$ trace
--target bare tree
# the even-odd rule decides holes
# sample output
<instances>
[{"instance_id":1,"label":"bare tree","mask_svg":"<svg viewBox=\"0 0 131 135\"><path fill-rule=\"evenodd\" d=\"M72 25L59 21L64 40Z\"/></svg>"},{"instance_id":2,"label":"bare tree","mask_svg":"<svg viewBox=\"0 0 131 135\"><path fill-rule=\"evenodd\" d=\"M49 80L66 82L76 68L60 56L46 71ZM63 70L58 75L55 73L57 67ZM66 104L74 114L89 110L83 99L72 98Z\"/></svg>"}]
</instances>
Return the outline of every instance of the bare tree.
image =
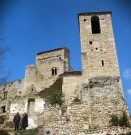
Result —
<instances>
[{"instance_id":1,"label":"bare tree","mask_svg":"<svg viewBox=\"0 0 131 135\"><path fill-rule=\"evenodd\" d=\"M5 72L4 69L3 63L6 58L5 55L6 52L9 52L10 49L7 47L2 47L0 44L0 84L6 84L7 82L7 80L11 72ZM0 38L0 40L4 40L2 39Z\"/></svg>"}]
</instances>

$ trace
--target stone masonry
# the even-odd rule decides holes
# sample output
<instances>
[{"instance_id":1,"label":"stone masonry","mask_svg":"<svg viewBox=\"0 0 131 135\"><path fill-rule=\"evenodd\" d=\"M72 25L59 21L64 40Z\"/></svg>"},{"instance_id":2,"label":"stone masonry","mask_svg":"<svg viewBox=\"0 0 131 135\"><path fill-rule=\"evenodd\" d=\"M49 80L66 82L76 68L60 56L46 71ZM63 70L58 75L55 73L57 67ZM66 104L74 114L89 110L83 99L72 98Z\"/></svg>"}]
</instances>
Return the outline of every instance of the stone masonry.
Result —
<instances>
[{"instance_id":1,"label":"stone masonry","mask_svg":"<svg viewBox=\"0 0 131 135\"><path fill-rule=\"evenodd\" d=\"M110 115L115 114L120 115L124 109L129 116L128 107L124 97L120 75L116 51L111 18L111 11L106 12L78 13L79 31L80 29L81 49L82 71L73 71L73 70L70 64L70 51L65 47L47 51L37 53L36 58L36 64L26 66L25 76L22 81L16 80L13 82L9 82L5 85L0 85L0 108L0 115L6 115L6 121L11 121L16 113L20 112L21 116L25 112L27 112L29 117L29 128L34 128L43 125L43 129L44 135L48 134L53 135L76 135L80 134L81 135L88 134L91 129L106 128L110 127ZM45 98L46 92L50 89L58 89L63 91L64 97L63 96L64 103L61 107L57 105L52 106L46 102ZM80 102L75 103L73 99L80 98Z\"/></svg>"}]
</instances>

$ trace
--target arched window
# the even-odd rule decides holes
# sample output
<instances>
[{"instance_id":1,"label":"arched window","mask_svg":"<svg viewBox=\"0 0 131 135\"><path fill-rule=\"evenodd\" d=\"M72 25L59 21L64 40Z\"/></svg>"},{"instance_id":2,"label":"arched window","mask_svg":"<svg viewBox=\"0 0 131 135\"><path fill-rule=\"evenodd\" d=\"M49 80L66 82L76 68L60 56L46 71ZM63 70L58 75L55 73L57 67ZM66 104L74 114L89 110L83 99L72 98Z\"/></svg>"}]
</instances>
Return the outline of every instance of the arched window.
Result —
<instances>
[{"instance_id":1,"label":"arched window","mask_svg":"<svg viewBox=\"0 0 131 135\"><path fill-rule=\"evenodd\" d=\"M98 16L92 16L91 19L92 33L92 34L96 34L101 33L100 27L99 18Z\"/></svg>"},{"instance_id":2,"label":"arched window","mask_svg":"<svg viewBox=\"0 0 131 135\"><path fill-rule=\"evenodd\" d=\"M52 71L52 75L57 75L57 69L58 71L57 67L54 67L50 70Z\"/></svg>"}]
</instances>

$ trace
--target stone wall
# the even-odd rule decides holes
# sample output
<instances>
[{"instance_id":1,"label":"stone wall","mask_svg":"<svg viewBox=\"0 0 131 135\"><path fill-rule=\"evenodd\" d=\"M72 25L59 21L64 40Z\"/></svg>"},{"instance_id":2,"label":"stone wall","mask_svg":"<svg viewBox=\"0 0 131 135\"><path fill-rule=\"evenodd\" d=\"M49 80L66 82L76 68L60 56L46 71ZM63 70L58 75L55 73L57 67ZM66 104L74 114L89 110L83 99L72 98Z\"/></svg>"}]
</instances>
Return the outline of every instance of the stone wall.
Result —
<instances>
[{"instance_id":1,"label":"stone wall","mask_svg":"<svg viewBox=\"0 0 131 135\"><path fill-rule=\"evenodd\" d=\"M98 12L94 13L82 13L78 14L79 24L80 33L81 41L81 50L82 68L83 74L88 74L88 76L92 76L103 75L107 76L112 75L120 75L119 70L116 52L115 44L112 26L111 16L111 12ZM99 18L100 28L100 33L92 34L92 31L91 18L96 16ZM102 67L102 60L104 61L104 65Z\"/></svg>"},{"instance_id":2,"label":"stone wall","mask_svg":"<svg viewBox=\"0 0 131 135\"><path fill-rule=\"evenodd\" d=\"M57 79L59 75L64 73L66 71L72 71L72 69L70 65L70 52L67 48L63 47L64 48L60 48L44 52L38 53L37 52L36 59L36 64L27 66L26 69L25 77L25 81L24 85L26 92L25 90L25 94L27 94L29 90L28 89L29 87L33 85L35 88L37 92L39 92L44 89L51 86ZM57 70L57 74L53 75L52 74L52 68L56 68Z\"/></svg>"},{"instance_id":3,"label":"stone wall","mask_svg":"<svg viewBox=\"0 0 131 135\"><path fill-rule=\"evenodd\" d=\"M80 131L78 130L89 129L89 117L88 119L89 114L88 110L88 106L87 104L75 103L77 104L73 104L67 107L67 113L66 115L62 115L62 108L58 107L53 107L45 108L45 111L43 115L45 119L44 118L45 123L44 126L45 130L49 129L52 134L55 135L59 135L70 134L74 135L78 133ZM47 108L48 113L45 113L46 111ZM53 113L52 111L53 109Z\"/></svg>"},{"instance_id":4,"label":"stone wall","mask_svg":"<svg viewBox=\"0 0 131 135\"><path fill-rule=\"evenodd\" d=\"M62 90L64 95L64 99L65 103L63 103L67 105L71 104L71 103L74 99L78 97L79 99L80 97L80 92L82 88L81 82L82 84L82 78L81 73L75 74L71 74L71 73L68 75L63 75L63 81Z\"/></svg>"},{"instance_id":5,"label":"stone wall","mask_svg":"<svg viewBox=\"0 0 131 135\"><path fill-rule=\"evenodd\" d=\"M112 130L110 121L110 115L113 114L120 115L122 114L122 110L125 110L129 115L127 104L124 98L123 93L121 93L121 88L119 84L119 81L121 81L119 76L98 76L90 78L89 79L86 83L81 83L83 82L83 78L84 77L79 74L75 75L70 75L65 73L63 76L63 84L62 89L65 95L66 109L65 108L65 104L61 107L48 107L48 109L44 111L43 116L46 120L44 119L45 123L44 127L44 131L45 135L49 130L51 134L55 135L62 135L66 134L77 135L75 134L81 135L97 133L100 134L105 134L110 132L114 134L124 133L125 131L122 131L122 129L118 129L116 128ZM75 97L79 97L81 101L78 103L73 103L74 96ZM127 133L130 130L126 130ZM49 112L51 113L46 113ZM49 122L48 120L49 117Z\"/></svg>"},{"instance_id":6,"label":"stone wall","mask_svg":"<svg viewBox=\"0 0 131 135\"><path fill-rule=\"evenodd\" d=\"M28 112L28 129L37 127L38 126L43 124L43 120L41 124L40 119L42 120L44 119L40 118L44 110L44 106L45 102L44 99L40 98L35 92L34 94L25 96L26 97L16 97L11 101L10 106L9 117L8 121L12 121L16 113L19 112L19 113L22 119L22 114L23 116L24 112ZM30 100L33 100L34 101L34 105L31 112L30 111Z\"/></svg>"},{"instance_id":7,"label":"stone wall","mask_svg":"<svg viewBox=\"0 0 131 135\"><path fill-rule=\"evenodd\" d=\"M65 55L64 57L64 48L60 48L62 49L56 49L48 51L37 53L36 58L36 64L38 64L42 62L43 61L51 59L64 59Z\"/></svg>"},{"instance_id":8,"label":"stone wall","mask_svg":"<svg viewBox=\"0 0 131 135\"><path fill-rule=\"evenodd\" d=\"M131 132L131 130L129 128L115 127L110 127L102 129L87 130L85 129L75 133L74 131L74 133L70 132L66 132L68 133L63 132L63 130L58 134L62 135L66 135L64 134L69 135L109 135L107 134L112 135L114 135L127 134ZM52 128L43 128L41 129L40 129L37 135L43 135L44 132L44 135L58 135L52 131Z\"/></svg>"},{"instance_id":9,"label":"stone wall","mask_svg":"<svg viewBox=\"0 0 131 135\"><path fill-rule=\"evenodd\" d=\"M3 109L1 108L0 109L1 114L3 115L4 113L4 115L8 114L9 115L10 106L10 102L8 102L14 98L19 95L19 91L18 90L21 85L20 80L16 79L18 80L16 80L12 83L13 82L8 82L7 85L1 85L0 89L1 95L0 102L0 106L2 107L5 106L5 111L3 114Z\"/></svg>"},{"instance_id":10,"label":"stone wall","mask_svg":"<svg viewBox=\"0 0 131 135\"><path fill-rule=\"evenodd\" d=\"M53 134L75 134L83 134L88 132L89 128L102 128L109 125L110 114L114 113L120 116L121 110L125 110L128 114L128 108L124 97L118 64L113 33L111 19L111 12L97 12L95 13L82 13L78 14L80 32L81 40L81 50L82 68L82 72L78 71L73 71L70 65L70 51L65 47L38 53L37 52L36 59L36 64L26 66L25 76L22 81L16 79L14 82L10 82L5 85L0 85L0 107L4 107L6 112L2 112L2 108L1 109L1 115L7 115L11 121L18 110L22 116L23 112L28 112L29 118L29 128L37 127L38 126L44 124L45 130L46 132L49 128ZM64 95L64 103L62 107L56 106L44 106L45 102L44 100L45 96L50 89L58 89L63 91ZM93 16L99 18L100 28L100 33L92 33L91 20ZM80 103L74 103L75 98L80 98Z\"/></svg>"},{"instance_id":11,"label":"stone wall","mask_svg":"<svg viewBox=\"0 0 131 135\"><path fill-rule=\"evenodd\" d=\"M47 61L51 61L58 60L56 61L61 61L65 64L61 64L64 65L63 70L66 71L70 71L71 70L70 61L70 50L65 47L62 48L60 48L48 51L37 53L36 58L36 64L38 65ZM57 65L54 65L54 67L57 67L57 66ZM59 64L58 67L61 67L60 66Z\"/></svg>"},{"instance_id":12,"label":"stone wall","mask_svg":"<svg viewBox=\"0 0 131 135\"><path fill-rule=\"evenodd\" d=\"M13 81L15 82L10 82L6 84L8 85L1 85L0 88L0 98L1 102L0 105L1 107L6 106L4 114L9 114L10 112L10 102L14 102L12 101L13 99L15 100L17 96L20 97L20 100L24 100L22 99L26 97L24 96L33 95L34 95L34 93L38 94L41 91L46 88L48 88L53 85L56 80L58 79L59 75L64 73L66 71L71 71L72 69L70 65L70 52L67 48L63 47L65 48L60 48L53 50L45 52L38 53L36 59L36 64L26 66L25 76L22 81L18 80ZM52 68L56 68L57 70L57 71L53 76L52 72ZM14 105L17 109L13 110L15 114L18 110L19 112L18 106L19 105ZM24 111L24 107L25 106L21 107ZM2 114L3 115L2 109L0 110ZM17 104L17 99L16 102Z\"/></svg>"},{"instance_id":13,"label":"stone wall","mask_svg":"<svg viewBox=\"0 0 131 135\"><path fill-rule=\"evenodd\" d=\"M80 102L78 103L73 103L69 106L67 106L66 114L65 112L63 115L62 111L62 107L56 106L46 106L45 109L44 114L43 112L44 124L43 128L39 133L39 135L43 134L44 132L44 135L50 134L51 135L82 135L89 134L94 135L96 134L105 135L109 134L114 135L118 135L123 133L127 133L131 131L131 129L127 128L117 127L112 127L108 120L107 122L108 124L107 126L106 123L104 127L96 126L97 123L98 125L98 121L101 126L101 119L91 119L89 118L93 116L89 113L93 114L91 111L95 112L92 109L90 112L90 105L89 107L88 103ZM109 117L110 113L108 114L109 113L105 114ZM103 112L103 116L105 115ZM102 106L101 109L103 109ZM106 117L105 120L106 122ZM106 107L105 108L106 110ZM96 110L97 112L97 109Z\"/></svg>"},{"instance_id":14,"label":"stone wall","mask_svg":"<svg viewBox=\"0 0 131 135\"><path fill-rule=\"evenodd\" d=\"M115 114L120 115L122 112L122 110L126 111L128 115L128 109L127 104L122 94L118 83L120 79L121 78L117 76L113 77L100 77L100 76L98 77L89 79L89 84L86 86L84 86L88 88L87 89L88 103L90 107L91 121L91 127L102 127L109 126L110 116L111 114Z\"/></svg>"}]
</instances>

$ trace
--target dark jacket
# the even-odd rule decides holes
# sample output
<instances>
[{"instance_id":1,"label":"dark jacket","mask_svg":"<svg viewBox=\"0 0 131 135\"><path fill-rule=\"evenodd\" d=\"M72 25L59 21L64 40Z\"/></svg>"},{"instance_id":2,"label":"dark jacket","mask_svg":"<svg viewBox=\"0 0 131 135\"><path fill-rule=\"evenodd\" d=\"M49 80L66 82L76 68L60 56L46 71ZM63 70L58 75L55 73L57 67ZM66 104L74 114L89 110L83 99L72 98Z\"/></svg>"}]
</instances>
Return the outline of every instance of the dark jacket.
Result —
<instances>
[{"instance_id":1,"label":"dark jacket","mask_svg":"<svg viewBox=\"0 0 131 135\"><path fill-rule=\"evenodd\" d=\"M25 114L22 120L22 126L23 128L28 127L28 118L27 114Z\"/></svg>"},{"instance_id":2,"label":"dark jacket","mask_svg":"<svg viewBox=\"0 0 131 135\"><path fill-rule=\"evenodd\" d=\"M13 122L16 124L16 123L19 124L20 122L20 118L21 120L20 114L19 116L18 114L14 116Z\"/></svg>"}]
</instances>

